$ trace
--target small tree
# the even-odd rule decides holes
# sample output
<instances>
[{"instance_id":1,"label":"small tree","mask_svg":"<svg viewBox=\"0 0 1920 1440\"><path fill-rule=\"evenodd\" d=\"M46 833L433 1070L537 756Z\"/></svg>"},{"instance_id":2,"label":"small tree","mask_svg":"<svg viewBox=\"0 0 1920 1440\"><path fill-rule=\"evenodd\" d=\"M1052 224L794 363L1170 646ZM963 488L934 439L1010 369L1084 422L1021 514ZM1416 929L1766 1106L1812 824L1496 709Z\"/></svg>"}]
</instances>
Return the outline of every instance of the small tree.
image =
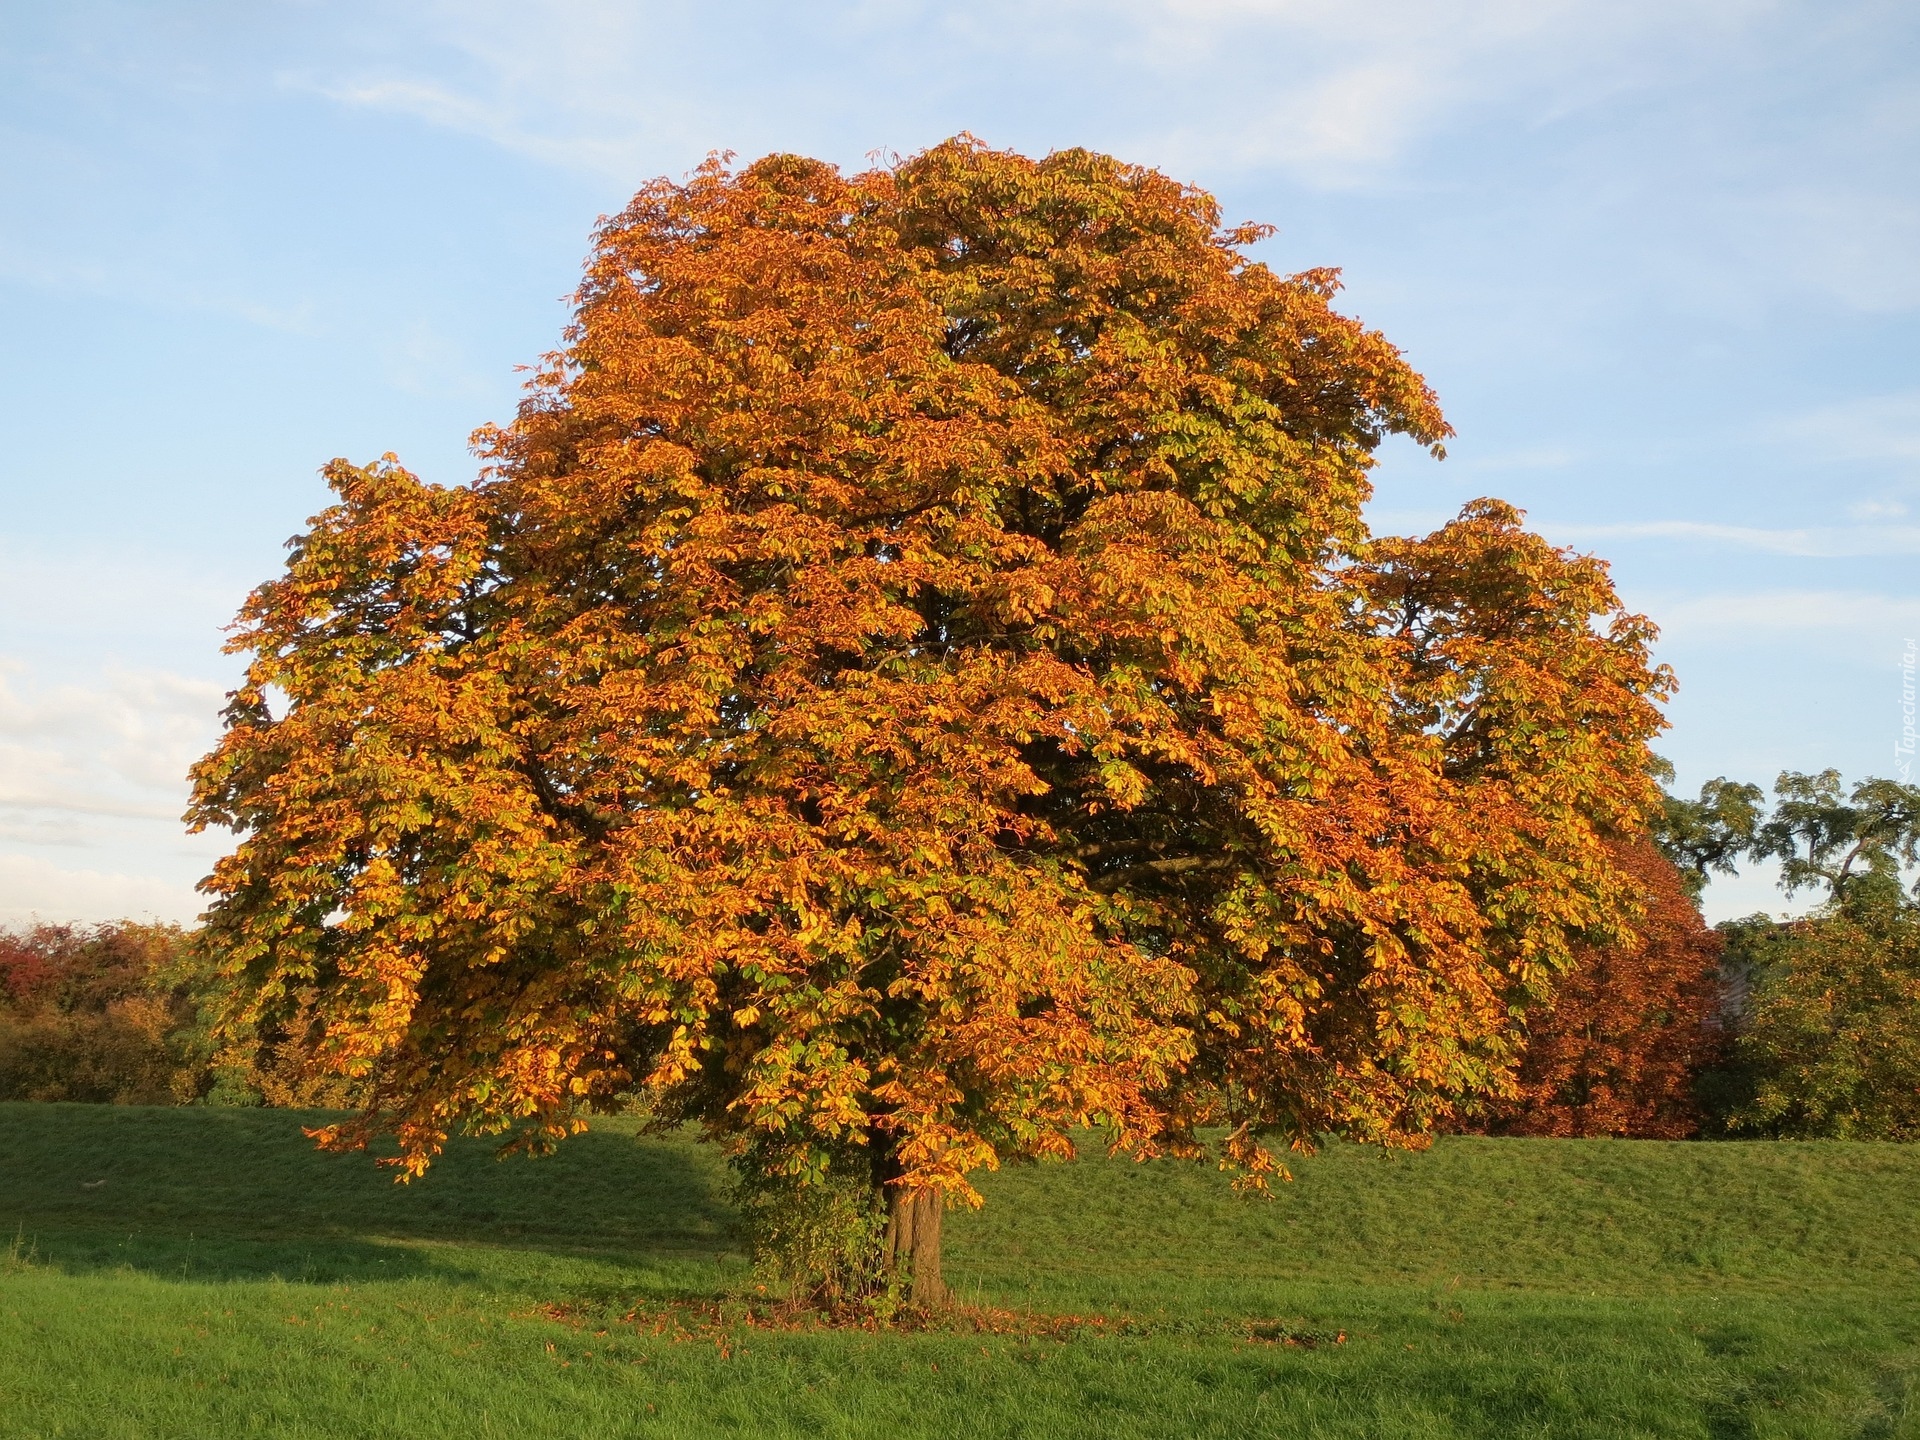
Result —
<instances>
[{"instance_id":1,"label":"small tree","mask_svg":"<svg viewBox=\"0 0 1920 1440\"><path fill-rule=\"evenodd\" d=\"M1256 1178L1273 1164L1261 1137L1414 1140L1512 1063L1516 1005L1567 964L1572 939L1621 928L1637 907L1609 843L1640 826L1654 801L1645 746L1666 684L1598 562L1551 549L1491 501L1426 539L1370 543L1361 515L1374 448L1392 432L1437 449L1448 431L1426 386L1384 339L1333 311L1334 274L1276 275L1240 252L1261 230L1223 230L1212 198L1151 172L1076 150L1037 162L961 140L862 176L787 155L649 186L597 235L573 327L509 428L480 434L489 469L472 488L427 487L393 463L328 468L337 498L245 608L235 646L253 656L218 750L197 767L194 821L240 832L206 887L238 999L229 1025L366 1088L361 1116L324 1134L344 1146L390 1130L416 1173L460 1124L546 1144L637 1094L662 1123L697 1120L731 1152L776 1234L885 1209L884 1266L936 1303L941 1207L1001 1158L1068 1155L1072 1127L1096 1123L1132 1153L1197 1153L1196 1126L1225 1126L1224 1157ZM804 1198L818 1186L876 1198L840 1209Z\"/></svg>"}]
</instances>

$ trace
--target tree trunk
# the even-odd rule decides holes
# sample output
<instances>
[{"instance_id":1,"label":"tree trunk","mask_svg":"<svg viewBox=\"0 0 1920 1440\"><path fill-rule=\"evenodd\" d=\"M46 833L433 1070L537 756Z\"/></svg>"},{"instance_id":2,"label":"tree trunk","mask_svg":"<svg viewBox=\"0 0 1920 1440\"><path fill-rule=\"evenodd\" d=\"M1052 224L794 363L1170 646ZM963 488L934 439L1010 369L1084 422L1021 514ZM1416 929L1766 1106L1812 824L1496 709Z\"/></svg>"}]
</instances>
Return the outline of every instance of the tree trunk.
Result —
<instances>
[{"instance_id":1,"label":"tree trunk","mask_svg":"<svg viewBox=\"0 0 1920 1440\"><path fill-rule=\"evenodd\" d=\"M925 1309L942 1308L949 1300L941 1273L941 1236L945 1195L937 1189L905 1190L894 1186L889 1195L889 1222L886 1239L888 1263L894 1274L904 1279L908 1301Z\"/></svg>"}]
</instances>

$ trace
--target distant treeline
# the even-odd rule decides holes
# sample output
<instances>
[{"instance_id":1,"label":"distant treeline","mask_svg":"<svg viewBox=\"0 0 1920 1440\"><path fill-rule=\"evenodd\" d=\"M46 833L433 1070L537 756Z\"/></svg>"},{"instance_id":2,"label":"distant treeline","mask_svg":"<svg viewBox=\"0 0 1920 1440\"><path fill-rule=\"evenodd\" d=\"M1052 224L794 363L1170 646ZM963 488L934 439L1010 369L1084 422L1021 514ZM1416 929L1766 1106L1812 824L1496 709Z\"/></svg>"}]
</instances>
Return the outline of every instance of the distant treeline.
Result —
<instances>
[{"instance_id":1,"label":"distant treeline","mask_svg":"<svg viewBox=\"0 0 1920 1440\"><path fill-rule=\"evenodd\" d=\"M1920 788L1873 778L1846 790L1836 772L1781 775L1771 807L1759 787L1715 779L1693 801L1671 797L1648 837L1620 841L1618 859L1639 879L1645 904L1635 946L1585 946L1546 1002L1527 1010L1527 1041L1511 1094L1464 1104L1454 1128L1509 1134L1686 1138L1704 1135L1920 1139L1920 901L1902 883L1920 848ZM135 1104L352 1105L354 1084L292 1084L291 1037L216 1038L223 980L199 933L176 926L118 922L91 926L45 925L0 932L0 1099ZM1808 917L1783 922L1759 915L1708 927L1697 901L1711 873L1732 873L1742 860L1778 860L1787 894L1815 890L1821 902Z\"/></svg>"},{"instance_id":2,"label":"distant treeline","mask_svg":"<svg viewBox=\"0 0 1920 1440\"><path fill-rule=\"evenodd\" d=\"M277 1060L287 1043L247 1048L221 1044L215 1035L223 988L217 959L209 954L200 933L179 926L122 921L88 926L47 924L0 932L0 1100L134 1104L321 1105L351 1103L354 1095L345 1083L322 1091L290 1085L282 1078Z\"/></svg>"},{"instance_id":3,"label":"distant treeline","mask_svg":"<svg viewBox=\"0 0 1920 1440\"><path fill-rule=\"evenodd\" d=\"M193 1103L213 1094L212 1044L206 1003L210 967L200 964L192 936L178 926L119 922L94 926L42 925L0 934L0 1099L151 1104Z\"/></svg>"}]
</instances>

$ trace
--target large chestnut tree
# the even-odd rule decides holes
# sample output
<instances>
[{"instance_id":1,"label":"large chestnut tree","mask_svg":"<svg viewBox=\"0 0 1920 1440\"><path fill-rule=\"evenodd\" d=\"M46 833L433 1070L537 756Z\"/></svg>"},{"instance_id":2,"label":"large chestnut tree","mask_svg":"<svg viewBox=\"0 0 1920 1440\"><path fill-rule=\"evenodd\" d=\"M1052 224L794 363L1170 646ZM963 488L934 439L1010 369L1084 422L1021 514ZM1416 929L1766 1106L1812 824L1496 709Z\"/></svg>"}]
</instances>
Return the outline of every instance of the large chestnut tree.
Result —
<instances>
[{"instance_id":1,"label":"large chestnut tree","mask_svg":"<svg viewBox=\"0 0 1920 1440\"><path fill-rule=\"evenodd\" d=\"M461 1126L544 1143L637 1096L662 1120L697 1120L758 1176L797 1187L856 1174L892 1205L891 1247L923 1300L937 1300L939 1212L1001 1158L1069 1154L1073 1128L1094 1125L1135 1153L1195 1153L1203 1126L1256 1182L1282 1145L1333 1132L1393 1143L1416 1137L1510 1072L1521 1011L1582 943L1632 922L1634 885L1615 857L1655 802L1647 749L1665 682L1598 562L1552 549L1491 500L1426 539L1371 540L1362 516L1376 446L1393 433L1438 451L1449 431L1428 387L1384 338L1334 310L1334 273L1277 274L1245 254L1260 228L1223 229L1212 197L1157 173L1076 149L1036 161L962 139L856 176L791 155L650 184L596 235L572 325L509 426L480 432L485 470L466 487L424 485L393 461L328 467L336 497L245 607L234 644L252 657L218 748L196 768L195 823L233 828L238 846L205 883L235 994L229 1025L317 1076L353 1076L365 1107L331 1142L391 1134L414 1172Z\"/></svg>"}]
</instances>

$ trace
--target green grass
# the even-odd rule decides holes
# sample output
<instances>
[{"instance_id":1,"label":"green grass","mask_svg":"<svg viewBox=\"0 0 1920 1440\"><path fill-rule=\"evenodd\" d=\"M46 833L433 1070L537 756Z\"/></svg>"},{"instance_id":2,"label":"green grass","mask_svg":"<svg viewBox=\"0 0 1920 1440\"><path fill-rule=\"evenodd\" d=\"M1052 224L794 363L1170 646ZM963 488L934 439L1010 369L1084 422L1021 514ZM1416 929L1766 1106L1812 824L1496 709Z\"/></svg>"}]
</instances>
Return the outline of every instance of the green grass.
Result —
<instances>
[{"instance_id":1,"label":"green grass","mask_svg":"<svg viewBox=\"0 0 1920 1440\"><path fill-rule=\"evenodd\" d=\"M1134 1317L1144 1334L1047 1340L1002 1336L750 1332L674 1338L617 1323L632 1307L750 1287L711 1150L608 1122L545 1160L495 1162L485 1144L459 1144L425 1181L399 1189L362 1158L318 1155L288 1112L0 1105L0 1436L148 1437L935 1436L999 1437L1920 1436L1920 1148L1855 1144L1683 1144L1452 1139L1416 1156L1338 1147L1306 1162L1270 1203L1242 1198L1203 1167L1091 1160L988 1176L984 1212L949 1216L948 1273L965 1299L1010 1308ZM1250 1321L1349 1338L1310 1350L1249 1341ZM551 1304L592 1319L568 1326L544 1317Z\"/></svg>"}]
</instances>

